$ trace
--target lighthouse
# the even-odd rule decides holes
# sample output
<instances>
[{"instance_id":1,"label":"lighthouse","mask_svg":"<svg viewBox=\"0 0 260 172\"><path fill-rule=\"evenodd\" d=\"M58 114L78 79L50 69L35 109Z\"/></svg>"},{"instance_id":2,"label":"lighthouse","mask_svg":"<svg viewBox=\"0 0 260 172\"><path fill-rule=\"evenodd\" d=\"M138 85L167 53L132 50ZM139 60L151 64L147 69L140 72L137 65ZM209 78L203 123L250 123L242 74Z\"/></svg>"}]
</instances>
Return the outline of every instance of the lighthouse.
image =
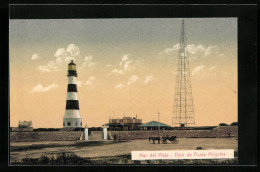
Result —
<instances>
[{"instance_id":1,"label":"lighthouse","mask_svg":"<svg viewBox=\"0 0 260 172\"><path fill-rule=\"evenodd\" d=\"M77 77L76 64L75 64L72 59L71 61L68 65L68 75L67 73L68 81L67 93L66 108L65 115L63 119L63 128L71 128L82 127L82 120L79 111L79 104L77 90Z\"/></svg>"}]
</instances>

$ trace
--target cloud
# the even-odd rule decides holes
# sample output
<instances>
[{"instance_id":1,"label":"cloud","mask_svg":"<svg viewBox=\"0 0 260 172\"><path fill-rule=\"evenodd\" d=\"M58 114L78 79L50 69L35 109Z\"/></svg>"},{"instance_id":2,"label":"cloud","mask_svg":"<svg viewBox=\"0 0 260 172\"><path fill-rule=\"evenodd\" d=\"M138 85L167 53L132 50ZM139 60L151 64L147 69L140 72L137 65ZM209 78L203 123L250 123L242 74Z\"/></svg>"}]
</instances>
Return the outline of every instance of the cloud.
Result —
<instances>
[{"instance_id":1,"label":"cloud","mask_svg":"<svg viewBox=\"0 0 260 172\"><path fill-rule=\"evenodd\" d=\"M80 51L78 47L74 44L70 44L67 48L66 50L69 54L70 52L70 55L74 57L79 55L80 53Z\"/></svg>"},{"instance_id":2,"label":"cloud","mask_svg":"<svg viewBox=\"0 0 260 172\"><path fill-rule=\"evenodd\" d=\"M145 84L153 80L154 80L154 76L152 75L148 75L150 76L146 76L144 82Z\"/></svg>"},{"instance_id":3,"label":"cloud","mask_svg":"<svg viewBox=\"0 0 260 172\"><path fill-rule=\"evenodd\" d=\"M56 57L60 57L66 54L67 57L67 53L65 49L66 48L61 48L57 49L57 50L54 55Z\"/></svg>"},{"instance_id":4,"label":"cloud","mask_svg":"<svg viewBox=\"0 0 260 172\"><path fill-rule=\"evenodd\" d=\"M200 77L204 77L208 76L213 77L217 75L216 71L217 67L215 66L207 67L203 65L198 65L200 66L195 67L193 71L192 72L192 76L196 74L199 74Z\"/></svg>"},{"instance_id":5,"label":"cloud","mask_svg":"<svg viewBox=\"0 0 260 172\"><path fill-rule=\"evenodd\" d=\"M123 70L114 69L113 71L112 69L112 73L123 74L124 73Z\"/></svg>"},{"instance_id":6,"label":"cloud","mask_svg":"<svg viewBox=\"0 0 260 172\"><path fill-rule=\"evenodd\" d=\"M123 69L123 70L127 71L125 70L129 70L130 66L130 64L134 61L129 58L129 54L125 54L125 56L124 54L119 64L119 67L120 65Z\"/></svg>"},{"instance_id":7,"label":"cloud","mask_svg":"<svg viewBox=\"0 0 260 172\"><path fill-rule=\"evenodd\" d=\"M94 82L96 79L96 78L92 76L90 77L89 78L84 84L85 85L89 86L94 84Z\"/></svg>"},{"instance_id":8,"label":"cloud","mask_svg":"<svg viewBox=\"0 0 260 172\"><path fill-rule=\"evenodd\" d=\"M219 53L219 49L215 44L214 46L210 46L206 49L205 54L207 56L214 53Z\"/></svg>"},{"instance_id":9,"label":"cloud","mask_svg":"<svg viewBox=\"0 0 260 172\"><path fill-rule=\"evenodd\" d=\"M130 77L127 83L129 85L133 84L135 82L139 79L138 76L134 75Z\"/></svg>"},{"instance_id":10,"label":"cloud","mask_svg":"<svg viewBox=\"0 0 260 172\"><path fill-rule=\"evenodd\" d=\"M208 68L208 76L209 76L213 77L217 75L215 71L216 71L217 67L216 66L212 66Z\"/></svg>"},{"instance_id":11,"label":"cloud","mask_svg":"<svg viewBox=\"0 0 260 172\"><path fill-rule=\"evenodd\" d=\"M92 60L93 56L91 55L87 56L84 58L84 61L88 61L87 62Z\"/></svg>"},{"instance_id":12,"label":"cloud","mask_svg":"<svg viewBox=\"0 0 260 172\"><path fill-rule=\"evenodd\" d=\"M42 87L44 86L40 84L38 84L32 89L32 92L46 92L50 90L51 89L58 87L58 85L54 83L46 87Z\"/></svg>"},{"instance_id":13,"label":"cloud","mask_svg":"<svg viewBox=\"0 0 260 172\"><path fill-rule=\"evenodd\" d=\"M187 44L187 49L188 53L193 54L191 55L198 53L205 53L206 49L205 46L198 44L200 45L190 44L188 46Z\"/></svg>"},{"instance_id":14,"label":"cloud","mask_svg":"<svg viewBox=\"0 0 260 172\"><path fill-rule=\"evenodd\" d=\"M129 58L129 54L125 54L122 58L122 62L127 61Z\"/></svg>"},{"instance_id":15,"label":"cloud","mask_svg":"<svg viewBox=\"0 0 260 172\"><path fill-rule=\"evenodd\" d=\"M119 63L119 69L114 69L113 68L112 73L123 74L128 71L135 69L137 66L141 66L143 64L144 60L142 59L131 59L129 55L130 54L127 54L123 55L123 56L120 62Z\"/></svg>"},{"instance_id":16,"label":"cloud","mask_svg":"<svg viewBox=\"0 0 260 172\"><path fill-rule=\"evenodd\" d=\"M45 72L50 72L51 71L46 65L44 66L40 65L39 68L40 71Z\"/></svg>"},{"instance_id":17,"label":"cloud","mask_svg":"<svg viewBox=\"0 0 260 172\"><path fill-rule=\"evenodd\" d=\"M131 63L134 61L130 60L125 62L123 67L125 71L132 69L130 68L134 66L131 66Z\"/></svg>"},{"instance_id":18,"label":"cloud","mask_svg":"<svg viewBox=\"0 0 260 172\"><path fill-rule=\"evenodd\" d=\"M202 71L203 70L205 66L203 65L199 65L201 66L197 66L192 72L192 75L199 74L201 70Z\"/></svg>"},{"instance_id":19,"label":"cloud","mask_svg":"<svg viewBox=\"0 0 260 172\"><path fill-rule=\"evenodd\" d=\"M117 85L113 88L119 89L123 89L121 88L125 87L124 84L121 83Z\"/></svg>"},{"instance_id":20,"label":"cloud","mask_svg":"<svg viewBox=\"0 0 260 172\"><path fill-rule=\"evenodd\" d=\"M66 64L67 65L71 60L75 60L76 58L76 57L80 56L80 51L78 47L74 44L70 44L65 50L65 48L61 48L57 49L54 55L56 58L55 60L51 60L44 65L39 65L39 70L43 72L51 72L52 70L56 71L59 70L60 67Z\"/></svg>"},{"instance_id":21,"label":"cloud","mask_svg":"<svg viewBox=\"0 0 260 172\"><path fill-rule=\"evenodd\" d=\"M83 83L83 81L79 81L78 79L77 84L77 86L81 87Z\"/></svg>"},{"instance_id":22,"label":"cloud","mask_svg":"<svg viewBox=\"0 0 260 172\"><path fill-rule=\"evenodd\" d=\"M57 49L54 55L55 57L60 58L64 60L66 61L64 62L68 62L71 58L74 58L80 56L80 52L79 47L78 47L74 44L69 44L67 48L61 48Z\"/></svg>"},{"instance_id":23,"label":"cloud","mask_svg":"<svg viewBox=\"0 0 260 172\"><path fill-rule=\"evenodd\" d=\"M128 79L128 80L126 85L122 84L122 83L115 85L114 89L115 88L119 88L121 89L125 87L126 87L126 88L134 83L139 79L138 76L134 75L132 76Z\"/></svg>"},{"instance_id":24,"label":"cloud","mask_svg":"<svg viewBox=\"0 0 260 172\"><path fill-rule=\"evenodd\" d=\"M76 58L75 57L67 56L65 59L65 64L67 64L72 60L76 61L75 60Z\"/></svg>"},{"instance_id":25,"label":"cloud","mask_svg":"<svg viewBox=\"0 0 260 172\"><path fill-rule=\"evenodd\" d=\"M125 56L124 54L119 64L119 66L124 66L125 62L129 60L129 54L125 54Z\"/></svg>"},{"instance_id":26,"label":"cloud","mask_svg":"<svg viewBox=\"0 0 260 172\"><path fill-rule=\"evenodd\" d=\"M179 43L172 46L174 47L171 48L166 48L164 52L166 53L170 53L170 52L179 50L180 44Z\"/></svg>"},{"instance_id":27,"label":"cloud","mask_svg":"<svg viewBox=\"0 0 260 172\"><path fill-rule=\"evenodd\" d=\"M53 70L57 71L58 70L58 66L56 62L53 60L49 61L46 65L41 65L39 66L39 70L43 72L51 72L49 71Z\"/></svg>"},{"instance_id":28,"label":"cloud","mask_svg":"<svg viewBox=\"0 0 260 172\"><path fill-rule=\"evenodd\" d=\"M40 58L40 56L36 53L34 53L31 58L31 60L35 60Z\"/></svg>"},{"instance_id":29,"label":"cloud","mask_svg":"<svg viewBox=\"0 0 260 172\"><path fill-rule=\"evenodd\" d=\"M144 59L139 59L135 60L136 67L137 66L142 66L144 63Z\"/></svg>"},{"instance_id":30,"label":"cloud","mask_svg":"<svg viewBox=\"0 0 260 172\"><path fill-rule=\"evenodd\" d=\"M195 55L196 54L200 53L205 56L207 56L214 53L219 53L219 49L218 46L214 45L205 46L200 44L198 45L192 44L188 44L186 47L189 54ZM171 48L166 48L164 51L165 53L178 52L180 47L180 44L178 43L172 46L174 47Z\"/></svg>"},{"instance_id":31,"label":"cloud","mask_svg":"<svg viewBox=\"0 0 260 172\"><path fill-rule=\"evenodd\" d=\"M83 67L88 67L86 66L91 67L92 67L96 65L95 61L94 63L93 61L93 57L94 56L91 55L87 56L84 58Z\"/></svg>"}]
</instances>

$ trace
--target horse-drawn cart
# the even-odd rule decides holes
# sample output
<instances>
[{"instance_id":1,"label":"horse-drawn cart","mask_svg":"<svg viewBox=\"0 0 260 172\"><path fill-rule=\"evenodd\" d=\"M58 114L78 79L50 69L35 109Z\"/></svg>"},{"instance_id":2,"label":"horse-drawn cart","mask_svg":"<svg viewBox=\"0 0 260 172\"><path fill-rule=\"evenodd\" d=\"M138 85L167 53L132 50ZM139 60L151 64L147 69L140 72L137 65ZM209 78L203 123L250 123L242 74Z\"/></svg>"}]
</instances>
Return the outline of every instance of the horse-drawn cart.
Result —
<instances>
[{"instance_id":1,"label":"horse-drawn cart","mask_svg":"<svg viewBox=\"0 0 260 172\"><path fill-rule=\"evenodd\" d=\"M176 144L180 141L177 139L177 136L173 136L169 137L162 137L163 144L166 144L168 140L169 141L172 143Z\"/></svg>"},{"instance_id":2,"label":"horse-drawn cart","mask_svg":"<svg viewBox=\"0 0 260 172\"><path fill-rule=\"evenodd\" d=\"M152 139L154 145L156 140L158 141L158 143L159 145L161 140L163 144L166 144L168 140L169 141L172 143L176 144L180 141L177 139L177 136L170 136L172 137L166 136L167 137L162 137L162 139L159 137L149 137L149 143Z\"/></svg>"}]
</instances>

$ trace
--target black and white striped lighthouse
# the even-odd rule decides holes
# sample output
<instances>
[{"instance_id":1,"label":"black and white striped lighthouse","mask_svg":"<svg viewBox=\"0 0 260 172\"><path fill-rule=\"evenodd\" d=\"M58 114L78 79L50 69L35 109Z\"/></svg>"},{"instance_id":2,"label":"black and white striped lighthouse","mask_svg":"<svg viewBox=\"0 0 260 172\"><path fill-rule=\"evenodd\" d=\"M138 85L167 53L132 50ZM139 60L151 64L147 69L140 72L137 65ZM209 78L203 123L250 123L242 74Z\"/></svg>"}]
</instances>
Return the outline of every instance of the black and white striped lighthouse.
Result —
<instances>
[{"instance_id":1,"label":"black and white striped lighthouse","mask_svg":"<svg viewBox=\"0 0 260 172\"><path fill-rule=\"evenodd\" d=\"M68 82L67 95L66 108L65 115L63 121L63 128L71 128L82 127L82 120L79 111L79 104L77 90L77 77L76 64L75 64L72 59L71 61L68 65Z\"/></svg>"}]
</instances>

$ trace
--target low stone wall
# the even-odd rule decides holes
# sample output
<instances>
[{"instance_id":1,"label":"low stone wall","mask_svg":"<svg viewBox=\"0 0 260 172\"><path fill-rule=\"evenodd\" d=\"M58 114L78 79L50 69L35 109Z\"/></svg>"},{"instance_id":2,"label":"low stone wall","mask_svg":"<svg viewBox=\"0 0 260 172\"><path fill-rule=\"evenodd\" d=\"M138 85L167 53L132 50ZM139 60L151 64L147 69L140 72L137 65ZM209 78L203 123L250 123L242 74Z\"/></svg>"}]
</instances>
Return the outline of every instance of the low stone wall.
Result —
<instances>
[{"instance_id":1,"label":"low stone wall","mask_svg":"<svg viewBox=\"0 0 260 172\"><path fill-rule=\"evenodd\" d=\"M72 141L79 140L83 139L84 133L84 131L50 131L48 132L10 132L10 141L13 142L31 142L48 141Z\"/></svg>"},{"instance_id":2,"label":"low stone wall","mask_svg":"<svg viewBox=\"0 0 260 172\"><path fill-rule=\"evenodd\" d=\"M10 132L10 142L28 142L51 141L69 141L82 140L84 137L84 131L52 131L42 132L38 131L30 132L22 131L24 132ZM219 137L217 138L226 137L238 137L238 126L220 126L212 130L160 130L160 137L167 134L170 136L176 136L180 138L200 138ZM158 130L142 130L140 131L108 131L108 139L113 139L114 134L117 134L117 139L126 140L142 139L146 139L150 137L158 137ZM102 141L102 131L100 131L100 135L96 136ZM89 138L94 137L94 136L90 135Z\"/></svg>"},{"instance_id":3,"label":"low stone wall","mask_svg":"<svg viewBox=\"0 0 260 172\"><path fill-rule=\"evenodd\" d=\"M212 130L161 130L160 132L160 136L166 135L167 134L170 136L176 136L180 138L203 138L218 137L218 138L231 136L232 137L237 137L238 135L238 127L236 126L220 126ZM116 134L118 139L119 138L122 140L143 139L146 139L150 137L157 137L158 135L158 131L156 130L142 130L140 131L108 131L109 133L112 137Z\"/></svg>"},{"instance_id":4,"label":"low stone wall","mask_svg":"<svg viewBox=\"0 0 260 172\"><path fill-rule=\"evenodd\" d=\"M33 127L11 127L11 129L10 127L11 131L16 132L29 131L33 131Z\"/></svg>"}]
</instances>

